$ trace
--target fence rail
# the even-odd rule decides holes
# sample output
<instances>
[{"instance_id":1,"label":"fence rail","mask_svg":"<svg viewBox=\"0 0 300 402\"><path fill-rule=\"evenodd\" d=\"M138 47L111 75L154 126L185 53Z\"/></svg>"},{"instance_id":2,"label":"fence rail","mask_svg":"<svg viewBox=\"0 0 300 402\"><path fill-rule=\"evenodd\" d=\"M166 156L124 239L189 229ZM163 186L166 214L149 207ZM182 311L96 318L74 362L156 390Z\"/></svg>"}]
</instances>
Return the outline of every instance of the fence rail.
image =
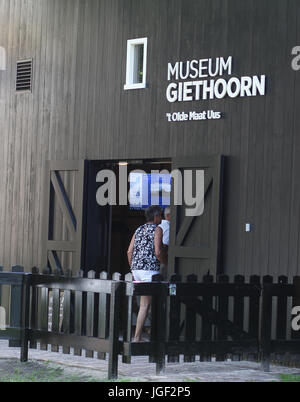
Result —
<instances>
[{"instance_id":1,"label":"fence rail","mask_svg":"<svg viewBox=\"0 0 300 402\"><path fill-rule=\"evenodd\" d=\"M263 370L268 370L272 354L284 353L288 352L300 355L300 331L293 331L290 324L292 307L300 304L300 277L295 277L292 283L288 283L288 278L282 276L278 278L278 283L273 283L273 278L269 276L262 277L252 276L247 284L244 277L237 275L232 283L226 275L219 276L215 282L213 276L205 276L200 283L195 275L189 275L183 283L181 276L173 275L170 282L162 282L158 275L152 283L134 283L130 273L122 281L120 274L116 273L109 280L106 272L102 272L97 279L95 271L90 271L85 278L81 272L75 277L71 277L70 271L51 273L46 269L40 274L38 268L33 268L32 273L23 273L23 267L13 267L13 272L0 272L0 298L2 285L8 285L11 289L11 299L9 323L5 331L0 331L0 339L8 339L11 346L21 346L21 361L28 360L28 348L36 348L39 342L41 350L48 350L49 344L52 352L57 352L62 346L62 353L69 354L73 348L75 355L81 356L84 349L86 357L105 359L108 355L108 378L118 378L118 356L122 355L124 363L130 363L132 356L149 356L149 361L156 364L156 370L159 375L164 369L167 357L167 362L178 362L182 354L185 362L202 361L209 361L213 356L218 360L247 358L261 361ZM136 298L142 295L152 296L151 317L151 329L149 342L133 343L134 317L137 313Z\"/></svg>"}]
</instances>

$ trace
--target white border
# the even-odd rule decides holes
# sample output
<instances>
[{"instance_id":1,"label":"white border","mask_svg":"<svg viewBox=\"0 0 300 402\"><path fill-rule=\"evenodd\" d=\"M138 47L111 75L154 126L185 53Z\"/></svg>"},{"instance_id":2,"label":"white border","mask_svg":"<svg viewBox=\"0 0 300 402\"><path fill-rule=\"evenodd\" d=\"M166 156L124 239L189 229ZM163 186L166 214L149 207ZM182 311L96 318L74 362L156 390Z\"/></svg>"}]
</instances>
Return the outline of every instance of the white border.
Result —
<instances>
[{"instance_id":1,"label":"white border","mask_svg":"<svg viewBox=\"0 0 300 402\"><path fill-rule=\"evenodd\" d=\"M2 46L0 46L0 71L5 71L6 69L6 49Z\"/></svg>"},{"instance_id":2,"label":"white border","mask_svg":"<svg viewBox=\"0 0 300 402\"><path fill-rule=\"evenodd\" d=\"M147 62L147 45L148 39L146 38L137 38L139 39L135 39L129 40L127 42L127 58L126 79L126 83L123 90L140 89L146 88L146 84ZM144 45L144 49L143 70L143 82L141 83L132 83L133 73L134 51L134 46L136 45Z\"/></svg>"}]
</instances>

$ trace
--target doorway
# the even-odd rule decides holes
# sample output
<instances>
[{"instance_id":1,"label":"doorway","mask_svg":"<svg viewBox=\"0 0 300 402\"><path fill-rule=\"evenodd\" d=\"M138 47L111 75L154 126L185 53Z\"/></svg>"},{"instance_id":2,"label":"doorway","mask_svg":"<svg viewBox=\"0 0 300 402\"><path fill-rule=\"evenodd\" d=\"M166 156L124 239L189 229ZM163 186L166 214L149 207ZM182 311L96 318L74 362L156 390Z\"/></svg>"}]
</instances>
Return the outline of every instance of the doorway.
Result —
<instances>
[{"instance_id":1,"label":"doorway","mask_svg":"<svg viewBox=\"0 0 300 402\"><path fill-rule=\"evenodd\" d=\"M100 161L88 161L87 196L85 210L86 210L83 240L84 244L83 248L82 265L85 271L92 269L96 270L97 274L103 271L107 271L110 278L114 273L119 273L123 276L130 272L130 269L127 258L127 252L130 241L137 228L145 223L145 210L151 201L151 190L153 195L153 184L154 178L163 177L166 181L167 172L171 173L172 165L170 160L134 160L129 161L110 161L106 162ZM102 170L109 170L115 172L116 182L116 200L120 200L119 187L119 177L120 167L126 168L127 172L127 188L126 195L129 195L127 205L113 205L99 206L96 199L96 194L101 184L97 183L96 176ZM141 202L136 204L132 192L132 183L139 175L141 178L141 185L146 193L147 197L141 196ZM168 198L161 195L158 199L157 205L161 205L162 207L169 206L169 203L166 204ZM137 189L134 195L140 191Z\"/></svg>"},{"instance_id":2,"label":"doorway","mask_svg":"<svg viewBox=\"0 0 300 402\"><path fill-rule=\"evenodd\" d=\"M132 182L128 182L128 176L139 170L143 171L142 175L151 186L143 188L143 193L150 195L152 205L161 205L151 199L159 193L159 202L165 203L160 187L161 177L158 182L154 172L173 171L177 170L184 179L186 170L193 174L200 170L204 171L204 198L205 204L204 213L200 216L186 216L186 203L171 206L171 216L169 258L167 277L175 272L184 278L190 274L196 274L200 278L208 272L213 275L220 274L222 198L222 177L224 158L220 156L198 156L193 158L189 157L160 160L132 160L123 162L113 160L105 161L48 161L46 172L45 189L43 257L44 264L53 272L58 269L62 271L69 270L76 276L81 268L86 273L92 269L98 274L103 271L107 271L110 279L114 272L118 272L123 276L130 272L127 260L127 251L130 240L137 227L145 222L144 214L149 198L145 202L139 191L133 192L135 197L140 199L140 205L134 200L127 201ZM116 200L120 199L118 178L122 162L126 167L125 190L126 201L124 205L113 204L100 206L96 196L101 185L97 180L98 172L108 170L115 173L116 181ZM186 180L182 179L182 183L185 191ZM155 181L152 188L152 177Z\"/></svg>"}]
</instances>

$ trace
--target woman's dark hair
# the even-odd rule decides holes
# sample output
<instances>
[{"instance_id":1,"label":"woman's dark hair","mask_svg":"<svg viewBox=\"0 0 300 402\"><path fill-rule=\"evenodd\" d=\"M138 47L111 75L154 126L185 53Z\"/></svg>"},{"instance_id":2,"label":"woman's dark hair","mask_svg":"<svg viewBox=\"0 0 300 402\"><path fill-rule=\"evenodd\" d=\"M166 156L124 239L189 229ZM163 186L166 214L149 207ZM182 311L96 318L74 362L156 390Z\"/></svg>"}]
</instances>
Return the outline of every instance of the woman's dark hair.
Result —
<instances>
[{"instance_id":1,"label":"woman's dark hair","mask_svg":"<svg viewBox=\"0 0 300 402\"><path fill-rule=\"evenodd\" d=\"M163 212L162 208L158 206L149 206L145 212L146 221L149 222L153 221L156 215L157 216L162 216L162 212Z\"/></svg>"}]
</instances>

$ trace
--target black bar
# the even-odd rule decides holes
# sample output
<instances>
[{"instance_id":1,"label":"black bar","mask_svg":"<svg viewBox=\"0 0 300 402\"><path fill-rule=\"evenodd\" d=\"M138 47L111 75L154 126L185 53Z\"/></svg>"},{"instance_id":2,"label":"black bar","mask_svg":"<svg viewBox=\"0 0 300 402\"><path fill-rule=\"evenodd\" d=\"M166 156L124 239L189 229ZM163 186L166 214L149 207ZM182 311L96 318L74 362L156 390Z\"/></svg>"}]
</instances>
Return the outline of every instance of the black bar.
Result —
<instances>
[{"instance_id":1,"label":"black bar","mask_svg":"<svg viewBox=\"0 0 300 402\"><path fill-rule=\"evenodd\" d=\"M49 290L46 288L42 288L40 294L41 299L40 302L39 317L40 315L40 329L46 331L48 331L48 320L49 316L48 312L49 302ZM41 341L40 348L42 350L47 350L48 346L48 344L43 341Z\"/></svg>"},{"instance_id":2,"label":"black bar","mask_svg":"<svg viewBox=\"0 0 300 402\"><path fill-rule=\"evenodd\" d=\"M260 277L255 275L254 275L250 277L250 283L258 289L259 293L256 294L251 296L249 302L249 331L250 337L259 339L259 324L260 304L261 290Z\"/></svg>"},{"instance_id":3,"label":"black bar","mask_svg":"<svg viewBox=\"0 0 300 402\"><path fill-rule=\"evenodd\" d=\"M206 353L207 355L216 354L225 354L234 353L238 354L244 352L258 353L258 344L257 339L246 339L248 340L234 341L169 341L165 343L165 353L171 355L188 353L196 355L200 353ZM154 354L156 349L156 342L125 343L123 344L124 353L129 353L133 356L149 356Z\"/></svg>"},{"instance_id":4,"label":"black bar","mask_svg":"<svg viewBox=\"0 0 300 402\"><path fill-rule=\"evenodd\" d=\"M261 366L262 370L266 371L270 371L270 365L271 343L271 337L272 315L272 295L271 291L272 283L271 285L272 278L268 276L264 278L263 290L262 297L262 314L261 321L262 319L261 326Z\"/></svg>"},{"instance_id":5,"label":"black bar","mask_svg":"<svg viewBox=\"0 0 300 402\"><path fill-rule=\"evenodd\" d=\"M293 284L294 292L292 302L292 307L296 306L300 306L300 276L295 276L293 279ZM296 331L292 329L291 332L291 338L294 339L299 339L300 341L300 330Z\"/></svg>"},{"instance_id":6,"label":"black bar","mask_svg":"<svg viewBox=\"0 0 300 402\"><path fill-rule=\"evenodd\" d=\"M212 321L206 316L202 315L201 340L206 341L212 341ZM213 310L213 298L214 294L208 294L210 293L203 295L202 304L203 310L208 312L209 311ZM213 280L213 276L211 275L207 275L203 277L203 284L209 286L212 284ZM211 359L211 353L206 353L209 351L206 351L201 353L200 358L201 361L210 361Z\"/></svg>"},{"instance_id":7,"label":"black bar","mask_svg":"<svg viewBox=\"0 0 300 402\"><path fill-rule=\"evenodd\" d=\"M124 342L131 342L132 334L132 323L133 301L133 297L130 295L127 296L128 288L128 286L131 286L133 277L132 279L132 274L128 274L125 276L126 288L126 293L124 296L124 310L123 315L124 313L123 334L123 338ZM125 352L122 357L122 362L126 364L130 364L131 362L131 355L129 354L126 355Z\"/></svg>"},{"instance_id":8,"label":"black bar","mask_svg":"<svg viewBox=\"0 0 300 402\"><path fill-rule=\"evenodd\" d=\"M63 304L63 315L62 332L65 334L70 334L71 326L71 291L65 290L63 294L64 299ZM66 354L70 354L70 347L67 346L63 347L63 353Z\"/></svg>"},{"instance_id":9,"label":"black bar","mask_svg":"<svg viewBox=\"0 0 300 402\"><path fill-rule=\"evenodd\" d=\"M75 349L82 349L87 348L105 353L109 352L109 340L101 339L92 337L80 336L74 334L70 334L56 333L46 331L36 330L31 329L29 332L29 339L37 341L43 341L49 344L56 344L65 347L71 347ZM120 341L117 346L118 353L122 353L122 344Z\"/></svg>"},{"instance_id":10,"label":"black bar","mask_svg":"<svg viewBox=\"0 0 300 402\"><path fill-rule=\"evenodd\" d=\"M1 277L3 269L2 265L1 267L0 265L0 304L1 306L2 298L2 292Z\"/></svg>"},{"instance_id":11,"label":"black bar","mask_svg":"<svg viewBox=\"0 0 300 402\"><path fill-rule=\"evenodd\" d=\"M165 350L166 336L166 331L167 327L166 325L167 317L166 313L167 295L163 288L161 294L158 298L157 309L157 321L156 344L156 351L155 355L156 363L156 374L159 375L164 372L165 368L165 358L166 354Z\"/></svg>"},{"instance_id":12,"label":"black bar","mask_svg":"<svg viewBox=\"0 0 300 402\"><path fill-rule=\"evenodd\" d=\"M0 339L7 340L18 340L20 345L21 333L21 328L19 328L7 327L6 330L0 331Z\"/></svg>"},{"instance_id":13,"label":"black bar","mask_svg":"<svg viewBox=\"0 0 300 402\"><path fill-rule=\"evenodd\" d=\"M218 310L219 314L223 316L227 321L228 319L229 305L229 297L227 296L219 296L217 300L218 306ZM217 334L216 338L218 341L222 341L227 339L227 334L222 325L218 326L217 327ZM229 283L229 277L226 275L220 275L217 279L219 284L226 285ZM226 357L224 353L216 355L216 360L218 361L224 361Z\"/></svg>"},{"instance_id":14,"label":"black bar","mask_svg":"<svg viewBox=\"0 0 300 402\"><path fill-rule=\"evenodd\" d=\"M277 297L277 306L276 325L276 339L286 339L287 325L287 297L286 295L282 295ZM282 285L283 289L285 287L288 282L288 278L285 276L280 276L278 279L278 283Z\"/></svg>"},{"instance_id":15,"label":"black bar","mask_svg":"<svg viewBox=\"0 0 300 402\"><path fill-rule=\"evenodd\" d=\"M134 296L160 296L162 289L161 291L162 287L166 293L168 293L169 285L169 283L163 282L158 283L154 282L151 282L147 283L135 283L133 284L134 288Z\"/></svg>"},{"instance_id":16,"label":"black bar","mask_svg":"<svg viewBox=\"0 0 300 402\"><path fill-rule=\"evenodd\" d=\"M249 297L261 294L260 293L260 289L253 285L244 283L244 284L233 283L229 284L217 283L207 283L204 282L200 283L196 283L192 284L186 283L182 283L178 284L177 289L177 295L182 297L187 296L203 296L207 297L220 296L230 296L234 297L243 295L245 297Z\"/></svg>"},{"instance_id":17,"label":"black bar","mask_svg":"<svg viewBox=\"0 0 300 402\"><path fill-rule=\"evenodd\" d=\"M22 272L24 271L20 271L20 273L14 273L8 272L4 271L6 272L0 272L0 285L11 285L11 286L15 285L20 286L22 285L23 277L24 274Z\"/></svg>"},{"instance_id":18,"label":"black bar","mask_svg":"<svg viewBox=\"0 0 300 402\"><path fill-rule=\"evenodd\" d=\"M94 318L95 306L95 293L89 292L88 291L86 298L86 335L91 337L95 336L94 322L95 322ZM91 279L95 279L96 272L94 271L89 271L88 274L88 278ZM93 350L90 350L86 349L86 357L92 358L94 353Z\"/></svg>"},{"instance_id":19,"label":"black bar","mask_svg":"<svg viewBox=\"0 0 300 402\"><path fill-rule=\"evenodd\" d=\"M83 335L82 334L82 302L83 296L81 291L75 291L75 334L79 336ZM82 354L82 349L75 348L74 351L74 355L77 356L81 356Z\"/></svg>"},{"instance_id":20,"label":"black bar","mask_svg":"<svg viewBox=\"0 0 300 402\"><path fill-rule=\"evenodd\" d=\"M98 318L98 337L102 339L108 338L109 334L109 326L108 305L108 295L104 293L100 293L99 296ZM105 280L107 280L108 275L107 272L103 271L100 275L100 279ZM98 359L103 360L107 359L106 358L106 354L104 353L98 352Z\"/></svg>"},{"instance_id":21,"label":"black bar","mask_svg":"<svg viewBox=\"0 0 300 402\"><path fill-rule=\"evenodd\" d=\"M238 275L236 275L234 279L235 284L237 285L237 289L241 290L234 296L233 315L233 322L236 327L242 334L244 327L244 300L243 285L245 284L245 280L244 276ZM237 356L232 356L233 360L241 360L241 356L239 355Z\"/></svg>"},{"instance_id":22,"label":"black bar","mask_svg":"<svg viewBox=\"0 0 300 402\"><path fill-rule=\"evenodd\" d=\"M270 343L270 347L271 353L284 353L288 352L292 353L293 352L296 354L300 354L300 340L272 340Z\"/></svg>"},{"instance_id":23,"label":"black bar","mask_svg":"<svg viewBox=\"0 0 300 402\"><path fill-rule=\"evenodd\" d=\"M175 296L170 296L169 325L168 337L169 341L179 341L180 335L180 323L181 303L179 297ZM168 355L168 362L179 362L179 354L175 353L177 354L172 355ZM181 275L174 274L171 278L171 282L177 285L181 280Z\"/></svg>"},{"instance_id":24,"label":"black bar","mask_svg":"<svg viewBox=\"0 0 300 402\"><path fill-rule=\"evenodd\" d=\"M70 290L85 292L103 293L110 294L112 281L108 280L93 279L83 278L76 278L60 277L52 275L38 275L33 278L32 286L43 287L51 289Z\"/></svg>"},{"instance_id":25,"label":"black bar","mask_svg":"<svg viewBox=\"0 0 300 402\"><path fill-rule=\"evenodd\" d=\"M187 306L186 304L185 320L186 318L185 329L185 340L188 341L194 341L196 337L196 313L194 309L190 309L188 304ZM195 360L195 355L185 354L184 357L184 362L194 362ZM187 282L190 283L197 283L197 276L195 275L189 275L187 278Z\"/></svg>"},{"instance_id":26,"label":"black bar","mask_svg":"<svg viewBox=\"0 0 300 402\"><path fill-rule=\"evenodd\" d=\"M21 309L21 354L20 358L21 362L28 362L28 345L29 339L28 335L29 327L29 316L30 294L30 286L31 274L23 276L22 290Z\"/></svg>"},{"instance_id":27,"label":"black bar","mask_svg":"<svg viewBox=\"0 0 300 402\"><path fill-rule=\"evenodd\" d=\"M110 315L110 320L109 343L109 351L108 374L108 379L117 379L118 375L118 360L119 326L119 318L121 309L120 306L122 291L125 290L123 282L113 282L111 289Z\"/></svg>"},{"instance_id":28,"label":"black bar","mask_svg":"<svg viewBox=\"0 0 300 402\"><path fill-rule=\"evenodd\" d=\"M33 287L31 287L31 292L30 311L30 328L37 328L38 312L38 293L37 288ZM32 269L32 275L38 275L39 271L38 268L34 267ZM36 349L37 347L37 343L31 341L30 344L30 348L32 349Z\"/></svg>"},{"instance_id":29,"label":"black bar","mask_svg":"<svg viewBox=\"0 0 300 402\"><path fill-rule=\"evenodd\" d=\"M51 331L56 333L59 332L59 328L60 310L60 290L58 289L53 289L52 292L52 326ZM51 351L54 352L58 352L59 350L59 346L55 344L51 344Z\"/></svg>"},{"instance_id":30,"label":"black bar","mask_svg":"<svg viewBox=\"0 0 300 402\"><path fill-rule=\"evenodd\" d=\"M15 327L21 327L21 315L22 293L22 289L24 273L24 268L20 266L13 266L12 269L11 278L14 278L13 274L17 274L20 281L19 283L10 283L11 287L10 318L10 326ZM17 341L9 341L9 347L20 347L20 341L16 340ZM0 277L5 277L6 275L2 273Z\"/></svg>"}]
</instances>

